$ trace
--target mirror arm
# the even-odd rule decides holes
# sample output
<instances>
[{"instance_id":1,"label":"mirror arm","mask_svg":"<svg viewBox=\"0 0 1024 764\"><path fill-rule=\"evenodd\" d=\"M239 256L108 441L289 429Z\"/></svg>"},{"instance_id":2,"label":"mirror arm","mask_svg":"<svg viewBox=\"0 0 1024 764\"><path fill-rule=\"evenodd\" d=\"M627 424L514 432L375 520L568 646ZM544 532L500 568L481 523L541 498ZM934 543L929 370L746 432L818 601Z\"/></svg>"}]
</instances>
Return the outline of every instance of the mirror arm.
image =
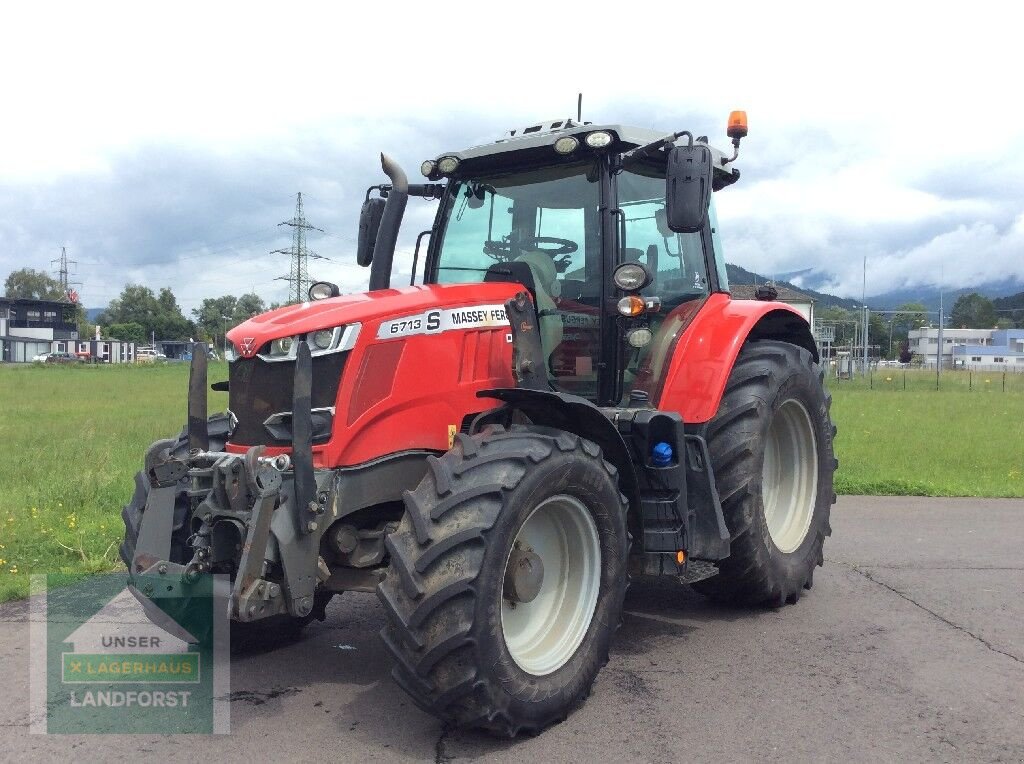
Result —
<instances>
[{"instance_id":1,"label":"mirror arm","mask_svg":"<svg viewBox=\"0 0 1024 764\"><path fill-rule=\"evenodd\" d=\"M411 196L415 196L427 200L438 199L442 199L446 186L443 184L436 183L432 184L409 184L407 193ZM375 190L379 192L382 198L386 199L393 188L391 184L380 184L371 186L367 189L364 201L369 200L371 193Z\"/></svg>"},{"instance_id":2,"label":"mirror arm","mask_svg":"<svg viewBox=\"0 0 1024 764\"><path fill-rule=\"evenodd\" d=\"M689 146L692 146L694 141L693 135L688 131L685 130L669 134L650 143L627 152L622 155L622 163L624 169L642 160L654 152L662 149L684 135L688 137L689 141Z\"/></svg>"}]
</instances>

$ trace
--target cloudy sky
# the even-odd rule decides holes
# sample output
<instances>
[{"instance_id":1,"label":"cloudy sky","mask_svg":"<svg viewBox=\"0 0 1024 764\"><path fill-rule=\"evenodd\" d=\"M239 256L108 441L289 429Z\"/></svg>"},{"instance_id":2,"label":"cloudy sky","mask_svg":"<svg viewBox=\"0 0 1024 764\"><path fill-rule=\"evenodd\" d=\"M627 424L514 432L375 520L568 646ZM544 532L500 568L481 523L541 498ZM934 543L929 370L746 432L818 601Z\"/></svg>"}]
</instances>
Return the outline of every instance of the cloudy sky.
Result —
<instances>
[{"instance_id":1,"label":"cloudy sky","mask_svg":"<svg viewBox=\"0 0 1024 764\"><path fill-rule=\"evenodd\" d=\"M310 247L329 259L311 264L313 274L358 290L368 274L353 263L358 207L367 186L382 181L377 155L386 150L415 175L422 158L498 137L511 127L574 114L576 93L584 92L584 119L706 133L723 149L725 120L731 108L747 109L751 128L741 153L742 182L717 195L727 260L768 275L811 269L837 294L860 296L863 256L868 256L867 293L941 281L952 287L1024 277L1024 112L1019 87L1021 10L1009 3L888 3L619 4L591 3L188 3L21 3L5 7L0 33L0 279L17 267L47 268L67 245L86 306L101 307L129 282L172 287L187 314L204 297L254 290L269 301L284 299L288 260L269 251L286 246L296 192L302 190L308 219L327 233L310 235ZM407 271L412 242L434 214L430 202L410 202L397 263Z\"/></svg>"}]
</instances>

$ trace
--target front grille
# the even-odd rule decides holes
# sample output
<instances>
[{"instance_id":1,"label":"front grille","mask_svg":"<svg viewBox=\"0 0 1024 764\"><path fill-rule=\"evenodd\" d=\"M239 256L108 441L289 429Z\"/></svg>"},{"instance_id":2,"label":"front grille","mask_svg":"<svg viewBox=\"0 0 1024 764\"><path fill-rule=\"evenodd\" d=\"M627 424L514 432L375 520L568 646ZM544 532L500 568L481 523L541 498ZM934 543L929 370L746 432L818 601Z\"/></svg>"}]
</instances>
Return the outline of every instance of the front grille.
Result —
<instances>
[{"instance_id":1,"label":"front grille","mask_svg":"<svg viewBox=\"0 0 1024 764\"><path fill-rule=\"evenodd\" d=\"M292 410L294 362L266 362L258 357L237 359L229 365L229 407L239 421L230 440L235 444L250 445L289 446L291 440L274 438L263 425L264 421L273 414ZM312 409L334 407L337 393L348 352L338 352L312 358Z\"/></svg>"}]
</instances>

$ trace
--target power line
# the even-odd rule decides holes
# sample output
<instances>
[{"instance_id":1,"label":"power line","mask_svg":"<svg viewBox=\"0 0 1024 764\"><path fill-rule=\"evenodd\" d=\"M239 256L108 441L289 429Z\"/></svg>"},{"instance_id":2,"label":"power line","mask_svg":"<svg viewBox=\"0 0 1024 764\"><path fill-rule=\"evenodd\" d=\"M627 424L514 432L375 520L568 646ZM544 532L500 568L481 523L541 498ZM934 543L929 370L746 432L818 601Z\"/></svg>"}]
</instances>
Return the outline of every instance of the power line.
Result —
<instances>
[{"instance_id":1,"label":"power line","mask_svg":"<svg viewBox=\"0 0 1024 764\"><path fill-rule=\"evenodd\" d=\"M290 249L279 249L271 251L271 254L285 254L291 256L291 265L289 275L279 277L279 280L289 281L289 292L288 303L295 304L305 301L310 282L308 271L308 259L327 259L310 250L306 246L306 230L316 230L324 234L323 230L312 225L305 219L303 211L302 193L298 191L295 214L292 220L277 224L293 227L293 241Z\"/></svg>"}]
</instances>

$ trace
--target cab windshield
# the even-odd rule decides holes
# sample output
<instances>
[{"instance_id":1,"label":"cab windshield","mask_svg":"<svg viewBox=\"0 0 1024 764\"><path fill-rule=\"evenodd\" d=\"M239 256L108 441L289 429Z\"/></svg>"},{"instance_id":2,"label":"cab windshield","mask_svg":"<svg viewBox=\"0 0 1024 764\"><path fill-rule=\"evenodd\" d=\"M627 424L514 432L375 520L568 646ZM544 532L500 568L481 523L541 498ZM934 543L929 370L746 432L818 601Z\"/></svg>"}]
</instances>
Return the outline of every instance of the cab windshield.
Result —
<instances>
[{"instance_id":1,"label":"cab windshield","mask_svg":"<svg viewBox=\"0 0 1024 764\"><path fill-rule=\"evenodd\" d=\"M482 281L489 267L495 264L515 260L531 253L544 254L555 265L554 280L563 281L572 275L583 280L588 272L598 273L600 266L600 234L598 222L599 173L596 166L571 165L453 183L436 274L437 283L461 283Z\"/></svg>"},{"instance_id":2,"label":"cab windshield","mask_svg":"<svg viewBox=\"0 0 1024 764\"><path fill-rule=\"evenodd\" d=\"M542 344L548 357L550 378L557 388L592 398L596 393L597 373L601 343L600 318L602 263L599 214L600 172L596 163L592 162L529 171L454 183L445 213L447 218L435 273L437 283L462 283L483 281L489 267L516 260L529 266L536 289Z\"/></svg>"}]
</instances>

